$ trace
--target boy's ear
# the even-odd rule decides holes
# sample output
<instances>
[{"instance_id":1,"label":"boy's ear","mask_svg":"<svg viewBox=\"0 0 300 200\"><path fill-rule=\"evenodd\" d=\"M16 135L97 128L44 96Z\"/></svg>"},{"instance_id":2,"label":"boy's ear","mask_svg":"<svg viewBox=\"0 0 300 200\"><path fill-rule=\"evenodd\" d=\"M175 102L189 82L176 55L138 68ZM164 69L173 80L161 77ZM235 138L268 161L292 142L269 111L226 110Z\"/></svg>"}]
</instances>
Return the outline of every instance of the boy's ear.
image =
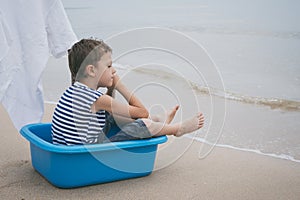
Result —
<instances>
[{"instance_id":1,"label":"boy's ear","mask_svg":"<svg viewBox=\"0 0 300 200\"><path fill-rule=\"evenodd\" d=\"M92 65L87 65L86 68L86 72L89 76L93 76L94 78L95 74L95 67Z\"/></svg>"}]
</instances>

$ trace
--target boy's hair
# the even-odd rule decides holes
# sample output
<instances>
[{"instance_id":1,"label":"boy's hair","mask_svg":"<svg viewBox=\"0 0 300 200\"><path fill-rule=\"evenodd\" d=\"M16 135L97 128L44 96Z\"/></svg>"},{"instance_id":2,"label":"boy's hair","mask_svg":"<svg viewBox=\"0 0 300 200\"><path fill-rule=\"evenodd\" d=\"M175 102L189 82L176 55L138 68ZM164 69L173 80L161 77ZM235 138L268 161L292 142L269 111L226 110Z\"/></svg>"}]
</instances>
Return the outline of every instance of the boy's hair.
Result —
<instances>
[{"instance_id":1,"label":"boy's hair","mask_svg":"<svg viewBox=\"0 0 300 200\"><path fill-rule=\"evenodd\" d=\"M73 45L68 51L68 58L70 73L71 71L72 84L77 80L85 76L84 71L86 66L89 65L96 65L96 64L101 58L104 54L108 52L112 52L112 49L106 44L101 40L99 40L91 38L92 39L83 39Z\"/></svg>"}]
</instances>

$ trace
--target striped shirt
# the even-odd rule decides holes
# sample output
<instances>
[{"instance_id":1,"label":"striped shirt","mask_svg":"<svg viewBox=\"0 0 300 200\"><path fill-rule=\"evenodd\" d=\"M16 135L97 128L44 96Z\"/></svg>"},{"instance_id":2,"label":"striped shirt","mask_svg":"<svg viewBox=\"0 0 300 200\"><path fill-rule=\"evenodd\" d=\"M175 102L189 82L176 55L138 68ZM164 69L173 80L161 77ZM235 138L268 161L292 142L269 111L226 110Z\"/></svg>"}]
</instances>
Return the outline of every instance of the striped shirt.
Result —
<instances>
[{"instance_id":1,"label":"striped shirt","mask_svg":"<svg viewBox=\"0 0 300 200\"><path fill-rule=\"evenodd\" d=\"M76 82L64 92L59 101L55 109L52 120L52 128L51 126L53 144L73 145L82 144L90 144L97 143L101 133L103 136L103 128L105 124L105 110L98 111L97 113L92 113L91 106L102 94L101 92L94 90L83 84L79 82Z\"/></svg>"}]
</instances>

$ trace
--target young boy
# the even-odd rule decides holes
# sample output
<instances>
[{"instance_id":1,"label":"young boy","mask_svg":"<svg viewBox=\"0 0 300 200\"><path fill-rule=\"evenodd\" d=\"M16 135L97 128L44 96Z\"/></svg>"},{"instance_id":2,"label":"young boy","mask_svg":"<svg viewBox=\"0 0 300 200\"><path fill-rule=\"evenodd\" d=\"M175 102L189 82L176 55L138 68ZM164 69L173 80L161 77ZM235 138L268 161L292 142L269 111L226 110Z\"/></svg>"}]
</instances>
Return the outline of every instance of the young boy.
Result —
<instances>
[{"instance_id":1,"label":"young boy","mask_svg":"<svg viewBox=\"0 0 300 200\"><path fill-rule=\"evenodd\" d=\"M180 136L194 131L202 127L204 123L204 118L201 112L193 117L182 122L170 124L180 106L176 106L167 114L165 122L157 117L150 119L148 111L136 96L130 92L120 79L112 65L111 55L112 51L110 47L102 41L91 39L83 39L74 45L69 51L69 65L71 72L73 85L66 90L60 99L53 116L52 123L52 138L54 144L71 145L100 143L112 141L118 141L136 139L149 138L153 136L169 135ZM107 138L103 130L116 123L121 128L114 136ZM127 104L122 103L113 98L112 94L114 90L118 91L126 100ZM105 87L108 89L106 95L96 90L100 87ZM109 113L108 117L105 113Z\"/></svg>"}]
</instances>

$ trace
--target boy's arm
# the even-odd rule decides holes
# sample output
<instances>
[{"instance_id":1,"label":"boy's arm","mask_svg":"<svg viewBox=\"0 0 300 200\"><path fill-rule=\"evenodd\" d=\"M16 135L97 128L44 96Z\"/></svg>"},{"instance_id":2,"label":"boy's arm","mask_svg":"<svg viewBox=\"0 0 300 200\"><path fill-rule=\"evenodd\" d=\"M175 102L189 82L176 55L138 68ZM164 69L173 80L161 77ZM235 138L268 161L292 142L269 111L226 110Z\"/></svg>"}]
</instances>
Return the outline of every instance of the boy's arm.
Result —
<instances>
[{"instance_id":1,"label":"boy's arm","mask_svg":"<svg viewBox=\"0 0 300 200\"><path fill-rule=\"evenodd\" d=\"M95 112L99 110L105 110L112 114L113 115L120 115L120 116L134 119L139 118L148 118L149 114L147 110L143 107L140 107L136 105L130 105L122 103L118 101L110 96L105 94L99 97L92 106L92 111ZM131 99L134 99L134 97L131 97ZM131 100L131 103L135 101Z\"/></svg>"},{"instance_id":2,"label":"boy's arm","mask_svg":"<svg viewBox=\"0 0 300 200\"><path fill-rule=\"evenodd\" d=\"M93 106L95 110L96 111L101 110L105 110L109 112L114 115L119 115L125 117L134 119L139 118L148 118L149 114L147 110L137 97L128 90L126 86L122 83L117 75L115 75L114 80L114 85L110 88L108 88L107 94L108 95L103 95L97 99ZM112 94L113 92L112 93L113 88L120 92L121 95L127 100L128 104L121 103L110 96L108 94Z\"/></svg>"},{"instance_id":3,"label":"boy's arm","mask_svg":"<svg viewBox=\"0 0 300 200\"><path fill-rule=\"evenodd\" d=\"M120 80L119 76L117 75L115 75L114 80L115 84L115 88L126 100L129 104L130 105L145 109L148 110L145 107L137 97L132 93L131 92Z\"/></svg>"}]
</instances>

